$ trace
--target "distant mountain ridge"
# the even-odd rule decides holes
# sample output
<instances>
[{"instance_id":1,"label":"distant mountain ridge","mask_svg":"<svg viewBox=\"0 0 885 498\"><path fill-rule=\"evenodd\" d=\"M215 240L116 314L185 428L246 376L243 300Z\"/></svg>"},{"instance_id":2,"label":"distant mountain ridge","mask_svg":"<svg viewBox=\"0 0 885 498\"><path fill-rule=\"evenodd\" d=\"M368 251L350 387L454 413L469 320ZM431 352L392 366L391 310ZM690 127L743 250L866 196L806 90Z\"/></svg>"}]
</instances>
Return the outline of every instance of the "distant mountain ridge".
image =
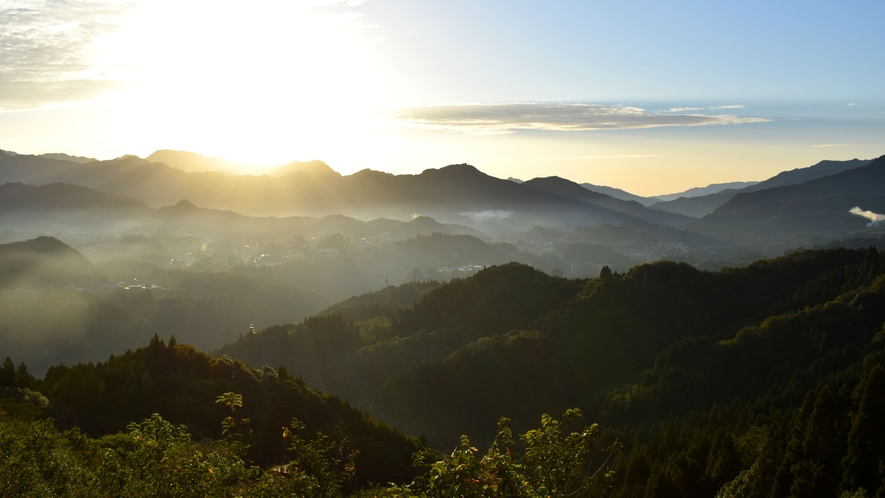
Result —
<instances>
[{"instance_id":1,"label":"distant mountain ridge","mask_svg":"<svg viewBox=\"0 0 885 498\"><path fill-rule=\"evenodd\" d=\"M722 214L733 213L758 205L800 198L820 198L849 195L853 196L876 197L885 196L885 155L873 161L867 162L862 166L851 169L843 169L835 174L796 184L788 184L762 190L755 190L747 192L740 192L713 213Z\"/></svg>"},{"instance_id":2,"label":"distant mountain ridge","mask_svg":"<svg viewBox=\"0 0 885 498\"><path fill-rule=\"evenodd\" d=\"M64 160L78 163L82 164L98 160L97 159L88 157L71 155L64 153L45 153L38 156L42 157L59 160Z\"/></svg>"},{"instance_id":3,"label":"distant mountain ridge","mask_svg":"<svg viewBox=\"0 0 885 498\"><path fill-rule=\"evenodd\" d=\"M694 187L683 192L654 196L661 201L669 201L681 198L691 198L713 194L727 190L738 190L754 186L761 182L751 181L738 181L734 182L711 184L705 187Z\"/></svg>"},{"instance_id":4,"label":"distant mountain ridge","mask_svg":"<svg viewBox=\"0 0 885 498\"><path fill-rule=\"evenodd\" d=\"M44 223L61 223L70 228L105 228L114 223L121 224L122 229L136 228L147 233L188 233L202 231L207 234L252 233L290 230L306 236L326 236L339 233L349 238L374 237L385 234L392 240L436 233L456 235L470 235L487 241L488 235L465 225L441 223L427 216L418 216L408 221L381 219L365 221L341 215L331 215L323 217L253 217L227 210L208 209L196 205L189 200L183 199L172 205L154 209L137 199L109 194L78 185L59 183L37 186L11 182L0 186L0 221L12 225L40 220Z\"/></svg>"},{"instance_id":5,"label":"distant mountain ridge","mask_svg":"<svg viewBox=\"0 0 885 498\"><path fill-rule=\"evenodd\" d=\"M0 158L0 180L40 184L62 182L80 185L121 196L136 197L153 206L169 206L185 198L200 207L238 213L247 216L289 216L296 215L320 217L335 214L373 218L405 219L426 215L442 223L470 225L481 231L498 234L519 227L542 225L567 230L580 226L598 226L604 224L644 224L679 227L716 209L738 192L762 191L770 187L806 181L861 167L869 161L823 161L812 167L790 171L738 191L727 189L714 194L653 204L654 209L648 209L638 200L626 201L561 178L536 179L521 183L492 177L467 164L456 164L411 175L397 175L367 169L344 177L320 161L290 163L278 169L279 177L230 174L210 171L188 173L178 168L128 155L114 160L78 163L35 156L2 154ZM706 189L727 186L718 184Z\"/></svg>"},{"instance_id":6,"label":"distant mountain ridge","mask_svg":"<svg viewBox=\"0 0 885 498\"><path fill-rule=\"evenodd\" d=\"M595 206L635 217L653 223L660 223L670 225L676 225L687 222L687 219L674 215L659 217L651 210L646 209L641 203L633 200L624 200L588 189L584 186L559 177L549 177L547 178L536 178L526 182L523 185L577 200Z\"/></svg>"},{"instance_id":7,"label":"distant mountain ridge","mask_svg":"<svg viewBox=\"0 0 885 498\"><path fill-rule=\"evenodd\" d=\"M149 162L157 162L166 164L186 172L221 171L235 172L241 170L243 165L239 163L215 157L206 156L188 151L168 150L157 150L145 159Z\"/></svg>"},{"instance_id":8,"label":"distant mountain ridge","mask_svg":"<svg viewBox=\"0 0 885 498\"><path fill-rule=\"evenodd\" d=\"M589 190L611 196L617 199L628 201L635 201L647 207L661 200L657 197L642 197L620 189L612 187L596 185L589 183L582 183L581 186Z\"/></svg>"},{"instance_id":9,"label":"distant mountain ridge","mask_svg":"<svg viewBox=\"0 0 885 498\"><path fill-rule=\"evenodd\" d=\"M294 164L295 172L282 177L260 176L239 176L207 171L190 173L163 163L155 163L132 156L83 164L24 155L13 156L3 155L0 159L0 182L10 181L37 184L60 182L76 184L119 195L136 197L153 206L171 205L184 198L206 208L229 210L246 215L278 216L342 214L367 218L404 218L424 214L443 222L473 223L477 228L503 226L516 220L572 228L576 226L633 221L683 224L685 219L648 210L637 203L632 205L607 196L594 202L492 177L469 165L463 164L428 170L416 175L396 175L368 170L345 176L335 173L322 162L310 163L310 173L324 172L329 174L308 174L303 164Z\"/></svg>"},{"instance_id":10,"label":"distant mountain ridge","mask_svg":"<svg viewBox=\"0 0 885 498\"><path fill-rule=\"evenodd\" d=\"M862 167L867 165L874 161L874 159L862 160L856 158L851 160L841 161L824 160L812 166L804 168L798 168L780 173L771 178L744 189L741 191L750 192L778 187L798 184L824 177L831 176L846 171Z\"/></svg>"},{"instance_id":11,"label":"distant mountain ridge","mask_svg":"<svg viewBox=\"0 0 885 498\"><path fill-rule=\"evenodd\" d=\"M335 171L324 162L319 160L315 160L307 162L299 161L294 161L275 169L268 173L269 176L285 176L294 173L300 173L308 175L330 175L341 176L341 174Z\"/></svg>"},{"instance_id":12,"label":"distant mountain ridge","mask_svg":"<svg viewBox=\"0 0 885 498\"><path fill-rule=\"evenodd\" d=\"M885 155L870 162L856 161L851 164L866 163L862 166L851 168L829 176L824 176L801 183L745 192L739 192L710 214L691 224L693 229L724 236L741 238L762 234L817 233L844 237L850 231L864 230L869 220L849 213L850 208L861 205L866 209L881 213L885 211Z\"/></svg>"},{"instance_id":13,"label":"distant mountain ridge","mask_svg":"<svg viewBox=\"0 0 885 498\"><path fill-rule=\"evenodd\" d=\"M710 213L727 202L737 193L758 191L776 187L798 184L812 180L822 178L867 165L873 160L852 159L847 161L836 161L824 160L812 166L782 172L766 180L741 188L727 188L718 192L691 197L682 197L653 204L648 207L652 209L700 218Z\"/></svg>"},{"instance_id":14,"label":"distant mountain ridge","mask_svg":"<svg viewBox=\"0 0 885 498\"><path fill-rule=\"evenodd\" d=\"M152 210L143 202L135 198L119 196L76 185L61 183L54 183L40 186L28 185L17 182L10 182L0 186L0 212L19 210L24 208L42 210L103 209L112 209L126 211L128 215L137 212L145 213Z\"/></svg>"}]
</instances>

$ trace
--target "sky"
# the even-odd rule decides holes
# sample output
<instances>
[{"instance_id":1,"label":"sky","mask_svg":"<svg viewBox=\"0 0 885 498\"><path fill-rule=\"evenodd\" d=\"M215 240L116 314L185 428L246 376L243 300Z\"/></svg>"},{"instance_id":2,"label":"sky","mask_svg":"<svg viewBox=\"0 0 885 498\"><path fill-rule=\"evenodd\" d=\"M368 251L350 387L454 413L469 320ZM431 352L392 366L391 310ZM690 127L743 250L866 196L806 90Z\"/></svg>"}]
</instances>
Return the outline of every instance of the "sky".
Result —
<instances>
[{"instance_id":1,"label":"sky","mask_svg":"<svg viewBox=\"0 0 885 498\"><path fill-rule=\"evenodd\" d=\"M107 159L127 154L146 156L158 149L186 150L241 162L245 173L259 174L288 161L320 159L345 175L367 168L402 174L466 162L493 176L525 178L557 175L576 181L619 187L640 195L665 194L712 183L757 180L825 159L873 158L885 154L885 39L880 34L885 1L753 1L731 2L687 1L369 0L153 0L67 1L5 0L0 3L0 149L29 154L57 152Z\"/></svg>"}]
</instances>

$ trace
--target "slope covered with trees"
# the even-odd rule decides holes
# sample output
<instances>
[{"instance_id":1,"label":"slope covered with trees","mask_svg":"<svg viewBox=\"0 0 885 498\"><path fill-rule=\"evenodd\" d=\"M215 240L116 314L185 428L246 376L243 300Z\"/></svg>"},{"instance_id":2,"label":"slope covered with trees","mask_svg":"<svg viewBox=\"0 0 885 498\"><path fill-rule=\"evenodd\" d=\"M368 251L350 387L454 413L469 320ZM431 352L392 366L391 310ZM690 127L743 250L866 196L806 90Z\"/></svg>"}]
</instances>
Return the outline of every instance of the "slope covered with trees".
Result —
<instances>
[{"instance_id":1,"label":"slope covered with trees","mask_svg":"<svg viewBox=\"0 0 885 498\"><path fill-rule=\"evenodd\" d=\"M232 408L216 401L223 393L237 393L241 398L236 411L237 421L249 419L244 431L236 430L244 446L243 457L264 467L286 462L286 442L280 435L281 427L288 427L300 434L323 433L339 443L347 442L348 451L353 451L358 470L353 479L361 485L368 483L407 482L413 475L412 454L425 447L418 439L405 437L389 426L375 420L334 396L325 395L308 387L301 378L289 375L285 368L256 370L226 357L213 359L190 346L178 344L174 337L167 343L155 336L149 346L117 356L112 355L106 362L83 364L68 367L63 364L50 368L43 379L30 378L23 363L10 379L1 379L4 388L26 388L44 396L42 414L50 416L59 429L77 429L93 437L107 436L125 430L130 423L151 417L155 412L173 424L183 424L194 440L223 439L232 429L221 424ZM299 427L291 427L293 417L299 421ZM8 371L12 363L8 358L4 369Z\"/></svg>"},{"instance_id":2,"label":"slope covered with trees","mask_svg":"<svg viewBox=\"0 0 885 498\"><path fill-rule=\"evenodd\" d=\"M764 323L767 318L793 313L826 303L865 284L875 254L862 250L835 249L823 251L807 251L713 273L700 271L684 264L665 262L637 266L623 275L605 271L600 278L582 281L554 278L522 265L505 265L488 269L469 279L454 281L431 291L413 306L395 313L377 316L334 314L312 318L297 325L274 327L222 348L221 352L254 364L282 364L324 389L339 394L411 433L424 432L431 444L444 448L454 444L461 433L482 434L502 415L510 416L519 429L543 412L558 412L577 405L596 415L607 411L601 402L612 388L632 382L637 376L654 367L661 352L682 342L731 340L740 329Z\"/></svg>"},{"instance_id":3,"label":"slope covered with trees","mask_svg":"<svg viewBox=\"0 0 885 498\"><path fill-rule=\"evenodd\" d=\"M60 450L44 458L64 458L98 481L109 478L94 465L121 452L139 456L139 430L173 434L184 461L205 466L209 454L237 455L217 471L250 492L277 485L271 466L287 461L286 445L339 451L315 453L319 467L296 466L299 471L331 475L327 496L358 490L371 496L734 496L878 496L885 492L885 441L879 426L885 414L882 392L885 367L885 255L874 248L805 250L742 267L706 273L683 263L661 262L637 266L622 274L604 268L598 279L570 280L553 277L524 265L506 263L445 284L417 282L350 299L298 324L274 326L225 346L213 360L189 347L155 338L148 347L96 364L52 367L41 381L30 378L24 365L4 364L0 382L11 393L0 405L9 417L0 422L0 447L25 455L8 431L31 429ZM227 393L242 394L242 407L214 402ZM52 416L59 429L29 424L43 413ZM580 411L600 425L581 428L574 418ZM177 433L150 415L187 425ZM133 470L118 486L142 482ZM249 418L251 440L240 429L240 419ZM231 357L256 365L281 365L256 371ZM251 475L223 469L249 469L252 461L259 466ZM282 426L294 438L287 443L277 436ZM306 386L314 386L343 397L324 396ZM353 405L392 425L375 422ZM368 482L397 484L365 489ZM543 414L566 413L561 422ZM91 453L95 445L115 452ZM407 438L391 427L423 438Z\"/></svg>"}]
</instances>

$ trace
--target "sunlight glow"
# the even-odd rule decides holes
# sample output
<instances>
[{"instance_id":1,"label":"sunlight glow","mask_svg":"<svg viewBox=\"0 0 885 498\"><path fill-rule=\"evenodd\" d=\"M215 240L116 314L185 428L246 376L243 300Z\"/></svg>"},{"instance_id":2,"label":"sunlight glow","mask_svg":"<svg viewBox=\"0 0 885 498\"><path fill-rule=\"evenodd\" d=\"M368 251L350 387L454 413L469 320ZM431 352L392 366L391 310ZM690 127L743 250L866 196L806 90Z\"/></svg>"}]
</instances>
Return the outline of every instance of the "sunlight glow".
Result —
<instances>
[{"instance_id":1,"label":"sunlight glow","mask_svg":"<svg viewBox=\"0 0 885 498\"><path fill-rule=\"evenodd\" d=\"M319 157L346 137L350 151L361 149L359 128L364 128L374 106L382 100L372 64L371 46L361 38L373 28L362 24L360 15L348 9L349 2L289 2L228 0L217 2L189 2L151 1L129 12L130 29L102 40L102 52L108 60L134 60L122 73L137 82L114 98L135 117L126 133L139 135L147 145L187 149L240 161L270 164Z\"/></svg>"}]
</instances>

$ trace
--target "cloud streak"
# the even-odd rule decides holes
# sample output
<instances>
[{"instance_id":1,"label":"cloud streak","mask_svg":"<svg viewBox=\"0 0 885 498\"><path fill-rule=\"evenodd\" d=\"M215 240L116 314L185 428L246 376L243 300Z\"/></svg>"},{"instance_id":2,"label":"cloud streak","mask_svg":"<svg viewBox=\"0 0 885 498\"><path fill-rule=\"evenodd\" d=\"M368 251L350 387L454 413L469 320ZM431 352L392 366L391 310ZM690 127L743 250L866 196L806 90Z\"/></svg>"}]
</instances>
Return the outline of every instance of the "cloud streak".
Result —
<instances>
[{"instance_id":1,"label":"cloud streak","mask_svg":"<svg viewBox=\"0 0 885 498\"><path fill-rule=\"evenodd\" d=\"M850 147L854 145L852 144L816 144L811 146L814 148L823 148L842 147Z\"/></svg>"},{"instance_id":2,"label":"cloud streak","mask_svg":"<svg viewBox=\"0 0 885 498\"><path fill-rule=\"evenodd\" d=\"M178 53L221 50L196 32L204 33L206 26L198 26L204 19L194 19L195 14L209 14L247 9L253 12L267 11L290 17L305 13L331 23L332 12L338 14L336 21L358 29L369 29L356 16L344 11L361 4L364 0L217 0L202 6L197 2L175 2L171 0L3 0L0 4L0 111L12 111L61 106L88 100L134 83L147 72L168 68L143 68L145 54L151 60L172 60L176 54L159 53L166 46L146 38L155 36L163 41L177 34L182 46ZM145 27L145 14L156 13L158 23ZM193 64L206 64L206 59L201 59ZM218 29L216 20L207 23ZM159 24L168 21L168 26Z\"/></svg>"},{"instance_id":3,"label":"cloud streak","mask_svg":"<svg viewBox=\"0 0 885 498\"><path fill-rule=\"evenodd\" d=\"M113 68L103 67L97 56L95 45L101 38L120 29L119 20L134 7L135 2L58 1L23 0L0 3L0 108L8 109L25 108L89 98L119 84Z\"/></svg>"},{"instance_id":4,"label":"cloud streak","mask_svg":"<svg viewBox=\"0 0 885 498\"><path fill-rule=\"evenodd\" d=\"M391 113L394 119L405 126L430 129L441 129L470 134L495 134L510 133L520 130L581 131L649 128L672 126L702 126L768 122L770 119L729 115L684 114L666 114L650 113L641 108L630 106L613 106L590 104L562 104L508 103L504 104L467 104L415 107Z\"/></svg>"}]
</instances>

